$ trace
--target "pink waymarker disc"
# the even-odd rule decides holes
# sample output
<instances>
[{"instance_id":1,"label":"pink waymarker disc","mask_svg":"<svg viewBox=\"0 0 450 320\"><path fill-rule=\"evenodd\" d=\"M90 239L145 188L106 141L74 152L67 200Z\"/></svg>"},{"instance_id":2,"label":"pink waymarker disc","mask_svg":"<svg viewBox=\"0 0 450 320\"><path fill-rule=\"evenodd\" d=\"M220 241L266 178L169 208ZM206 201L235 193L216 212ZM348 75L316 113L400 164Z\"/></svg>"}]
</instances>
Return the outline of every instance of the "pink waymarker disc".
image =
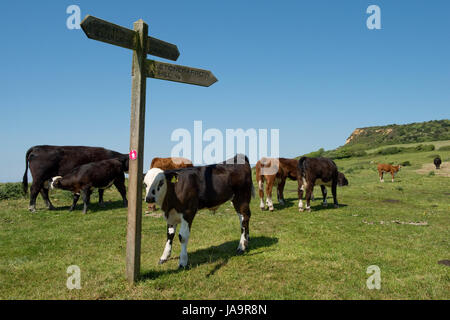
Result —
<instances>
[{"instance_id":1,"label":"pink waymarker disc","mask_svg":"<svg viewBox=\"0 0 450 320\"><path fill-rule=\"evenodd\" d=\"M136 150L131 150L129 154L130 161L131 160L136 160L137 158L137 154Z\"/></svg>"}]
</instances>

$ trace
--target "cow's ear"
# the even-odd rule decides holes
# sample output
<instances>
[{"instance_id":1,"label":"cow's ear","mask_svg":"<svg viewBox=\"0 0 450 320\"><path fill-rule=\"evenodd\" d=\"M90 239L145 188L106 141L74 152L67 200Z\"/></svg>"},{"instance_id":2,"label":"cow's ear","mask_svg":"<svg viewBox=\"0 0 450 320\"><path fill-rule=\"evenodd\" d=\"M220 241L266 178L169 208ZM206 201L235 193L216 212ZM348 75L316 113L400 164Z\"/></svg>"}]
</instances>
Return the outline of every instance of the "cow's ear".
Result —
<instances>
[{"instance_id":1,"label":"cow's ear","mask_svg":"<svg viewBox=\"0 0 450 320\"><path fill-rule=\"evenodd\" d=\"M174 172L172 172L164 174L166 175L166 180L172 183L174 183L178 182L178 174Z\"/></svg>"}]
</instances>

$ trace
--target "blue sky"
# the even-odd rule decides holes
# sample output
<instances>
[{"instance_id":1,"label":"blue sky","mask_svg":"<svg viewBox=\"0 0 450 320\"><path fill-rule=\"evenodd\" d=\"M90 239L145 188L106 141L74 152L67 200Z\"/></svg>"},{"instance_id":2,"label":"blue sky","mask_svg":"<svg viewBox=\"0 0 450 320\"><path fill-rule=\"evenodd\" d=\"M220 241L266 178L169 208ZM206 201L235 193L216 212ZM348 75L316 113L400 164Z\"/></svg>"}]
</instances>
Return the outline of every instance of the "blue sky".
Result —
<instances>
[{"instance_id":1,"label":"blue sky","mask_svg":"<svg viewBox=\"0 0 450 320\"><path fill-rule=\"evenodd\" d=\"M224 133L227 128L280 129L280 156L293 157L320 148L331 149L342 145L355 128L375 125L396 124L450 118L450 40L449 1L364 1L360 0L344 1L244 1L240 0L148 1L6 1L2 3L0 67L0 132L1 136L0 181L20 181L25 167L25 152L31 146L40 144L101 146L128 153L129 141L131 77L131 51L88 39L81 30L68 30L66 7L73 4L80 6L82 17L90 14L129 28L140 18L149 23L149 35L178 45L181 55L176 63L211 70L220 81L208 88L151 79L147 80L147 106L144 167L148 167L153 156L169 156L175 142L170 141L171 132L179 127L193 131L194 120L203 120L203 129L218 128ZM366 26L366 9L373 3L381 8L381 30L368 30Z\"/></svg>"}]
</instances>

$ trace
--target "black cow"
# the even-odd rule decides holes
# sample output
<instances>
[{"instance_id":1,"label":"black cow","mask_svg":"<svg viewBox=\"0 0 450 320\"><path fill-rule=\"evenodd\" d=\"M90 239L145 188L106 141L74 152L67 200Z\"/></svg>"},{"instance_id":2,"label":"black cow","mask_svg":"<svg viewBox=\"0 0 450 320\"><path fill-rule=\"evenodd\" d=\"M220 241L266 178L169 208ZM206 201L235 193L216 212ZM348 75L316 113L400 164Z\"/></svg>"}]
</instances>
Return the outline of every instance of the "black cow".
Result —
<instances>
[{"instance_id":1,"label":"black cow","mask_svg":"<svg viewBox=\"0 0 450 320\"><path fill-rule=\"evenodd\" d=\"M440 166L442 162L440 158L441 157L437 157L434 159L434 163L436 167L436 169L440 169Z\"/></svg>"},{"instance_id":2,"label":"black cow","mask_svg":"<svg viewBox=\"0 0 450 320\"><path fill-rule=\"evenodd\" d=\"M302 157L299 161L297 169L298 192L299 202L299 211L303 211L303 204L302 200L303 192L306 188L306 210L311 212L310 204L312 192L315 185L320 185L321 187L323 198L323 205L327 206L326 194L327 196L326 186L331 186L335 208L338 208L337 193L337 186L339 182L339 173L336 164L331 159L325 158L314 158ZM349 184L343 173L340 179L342 185Z\"/></svg>"},{"instance_id":3,"label":"black cow","mask_svg":"<svg viewBox=\"0 0 450 320\"><path fill-rule=\"evenodd\" d=\"M211 165L163 171L157 168L150 169L143 180L146 185L146 203L157 203L161 208L167 223L167 242L159 263L164 263L171 256L172 244L177 224L181 224L179 238L182 247L179 264L180 268L186 267L188 261L187 248L192 222L198 210L205 208L216 208L231 199L240 221L241 227L241 236L238 248L238 254L243 253L247 248L249 239L250 201L254 194L251 170L247 157L239 155L223 163Z\"/></svg>"},{"instance_id":4,"label":"black cow","mask_svg":"<svg viewBox=\"0 0 450 320\"><path fill-rule=\"evenodd\" d=\"M28 189L28 178L27 174L29 166L33 181L30 190L30 200L29 211L36 212L36 200L37 196L40 192L49 210L55 209L48 196L48 182L52 177L59 176L63 176L67 174L73 169L81 165L92 162L115 158L123 159L128 158L128 154L123 154L110 150L98 147L72 146L55 146L42 145L31 147L26 154L26 169L24 174L22 183L24 192L27 193ZM99 204L103 205L103 190L99 188Z\"/></svg>"},{"instance_id":5,"label":"black cow","mask_svg":"<svg viewBox=\"0 0 450 320\"><path fill-rule=\"evenodd\" d=\"M73 203L69 211L72 211L75 207L81 193L84 205L83 213L87 212L88 207L90 200L90 196L94 188L98 188L100 191L108 188L114 184L122 196L124 206L126 207L127 205L125 182L125 171L128 171L128 159L122 159L111 159L88 163L74 169L63 177L59 176L53 178L51 184L51 188L57 188L65 190L72 191L74 195Z\"/></svg>"}]
</instances>

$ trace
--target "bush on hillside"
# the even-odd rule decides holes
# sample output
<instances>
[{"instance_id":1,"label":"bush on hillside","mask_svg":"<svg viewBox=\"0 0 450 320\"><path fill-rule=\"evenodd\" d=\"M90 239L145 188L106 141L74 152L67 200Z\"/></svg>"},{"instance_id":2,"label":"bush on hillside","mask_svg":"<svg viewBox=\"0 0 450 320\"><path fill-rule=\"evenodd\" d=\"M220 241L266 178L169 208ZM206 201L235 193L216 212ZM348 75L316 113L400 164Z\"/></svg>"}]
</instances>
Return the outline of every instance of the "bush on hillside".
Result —
<instances>
[{"instance_id":1,"label":"bush on hillside","mask_svg":"<svg viewBox=\"0 0 450 320\"><path fill-rule=\"evenodd\" d=\"M17 199L18 199L24 196L24 193L22 189L22 185L19 183L7 183L3 184L0 184L0 200Z\"/></svg>"},{"instance_id":2,"label":"bush on hillside","mask_svg":"<svg viewBox=\"0 0 450 320\"><path fill-rule=\"evenodd\" d=\"M438 149L440 151L450 151L450 145L445 145L447 146L443 146Z\"/></svg>"}]
</instances>

